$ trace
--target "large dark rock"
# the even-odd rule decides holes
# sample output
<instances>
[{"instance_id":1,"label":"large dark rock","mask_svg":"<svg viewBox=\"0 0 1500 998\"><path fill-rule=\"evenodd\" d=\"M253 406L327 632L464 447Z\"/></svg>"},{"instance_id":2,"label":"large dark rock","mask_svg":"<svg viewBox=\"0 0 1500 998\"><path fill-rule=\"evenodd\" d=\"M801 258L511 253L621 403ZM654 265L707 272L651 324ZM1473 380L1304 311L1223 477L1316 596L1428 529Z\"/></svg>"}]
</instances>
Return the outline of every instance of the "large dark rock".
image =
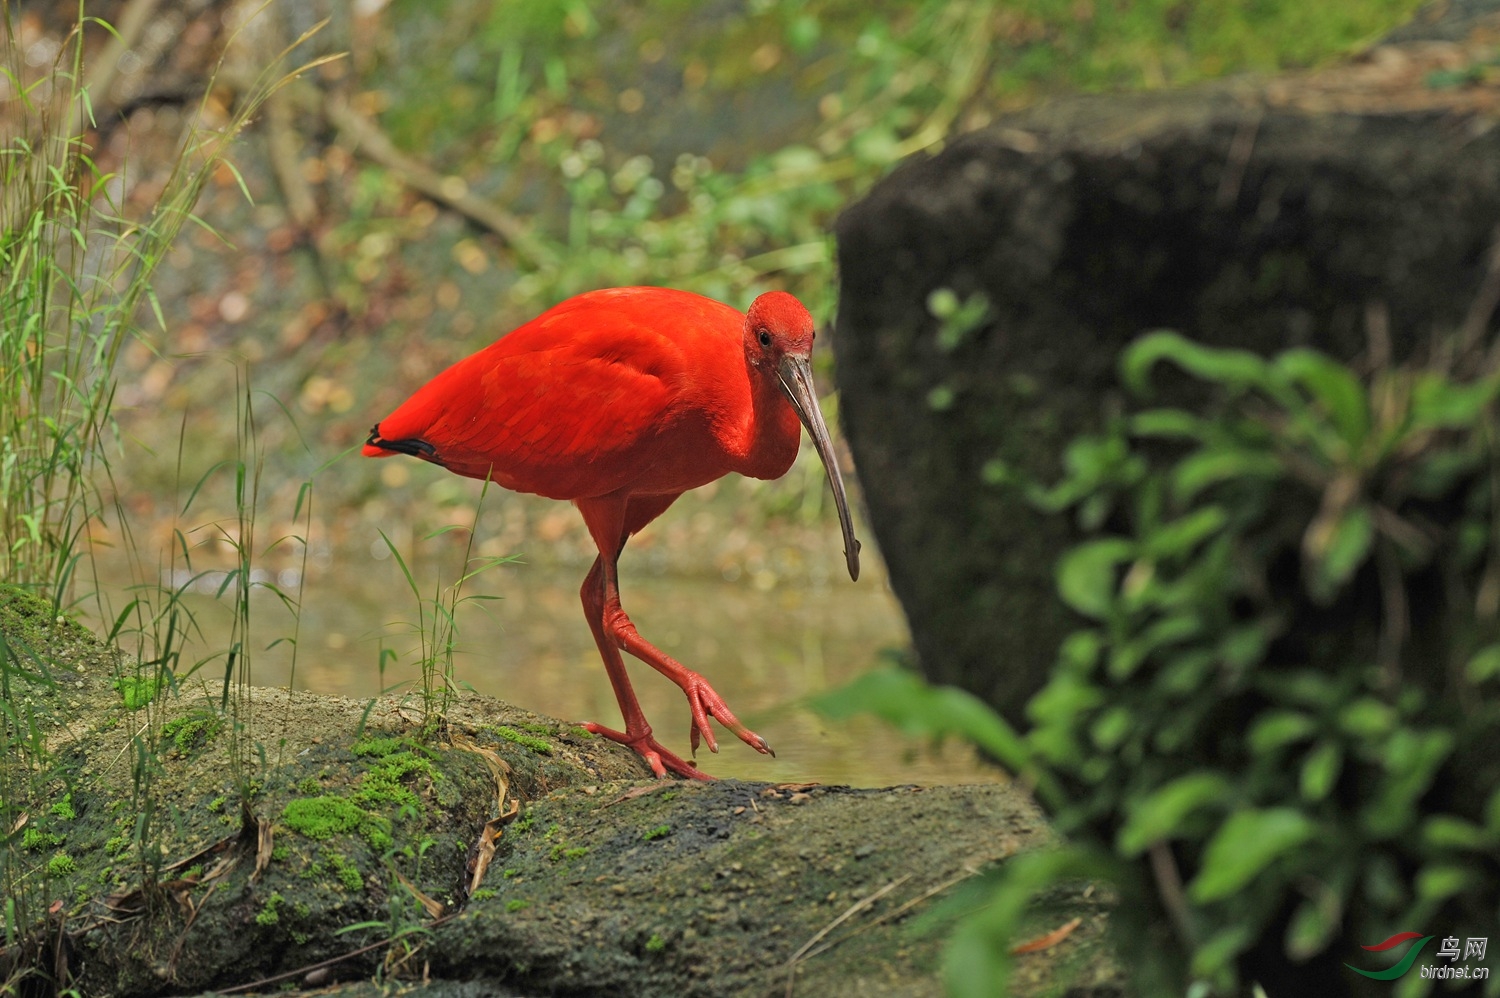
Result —
<instances>
[{"instance_id":1,"label":"large dark rock","mask_svg":"<svg viewBox=\"0 0 1500 998\"><path fill-rule=\"evenodd\" d=\"M1500 211L1500 90L1472 70L1493 57L1496 3L1454 4L1435 25L1419 20L1348 66L1266 82L1233 82L1188 91L1074 99L1020 113L901 168L843 216L837 230L842 284L835 340L844 424L865 491L871 520L928 677L975 690L1014 720L1043 681L1059 641L1075 623L1053 595L1052 564L1072 539L1065 523L1038 514L1011 489L986 485L981 470L993 458L1048 481L1056 477L1064 444L1122 405L1114 368L1120 348L1144 330L1169 326L1206 342L1270 352L1306 344L1347 360L1389 347L1398 359L1426 349L1466 324L1494 329L1495 280L1484 281ZM927 296L943 287L989 297L991 320L951 350L939 346Z\"/></svg>"}]
</instances>

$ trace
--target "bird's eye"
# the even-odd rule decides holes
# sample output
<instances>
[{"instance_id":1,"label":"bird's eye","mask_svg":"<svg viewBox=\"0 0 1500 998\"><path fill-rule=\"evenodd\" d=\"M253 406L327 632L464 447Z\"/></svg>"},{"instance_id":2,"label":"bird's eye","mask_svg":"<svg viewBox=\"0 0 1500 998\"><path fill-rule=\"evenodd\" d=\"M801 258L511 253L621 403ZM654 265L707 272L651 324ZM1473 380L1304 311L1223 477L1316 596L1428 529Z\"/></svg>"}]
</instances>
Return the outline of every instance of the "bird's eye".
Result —
<instances>
[{"instance_id":1,"label":"bird's eye","mask_svg":"<svg viewBox=\"0 0 1500 998\"><path fill-rule=\"evenodd\" d=\"M771 344L771 336L768 331L762 329L759 333L759 342L764 347L769 347Z\"/></svg>"}]
</instances>

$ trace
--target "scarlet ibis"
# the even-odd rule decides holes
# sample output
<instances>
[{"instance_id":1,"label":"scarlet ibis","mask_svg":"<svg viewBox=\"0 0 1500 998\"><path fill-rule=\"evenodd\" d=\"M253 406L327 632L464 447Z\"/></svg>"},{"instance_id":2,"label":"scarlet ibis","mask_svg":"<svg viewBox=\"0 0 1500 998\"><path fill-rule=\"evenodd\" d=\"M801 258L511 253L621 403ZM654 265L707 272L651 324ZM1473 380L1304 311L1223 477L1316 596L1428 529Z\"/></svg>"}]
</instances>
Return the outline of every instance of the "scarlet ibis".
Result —
<instances>
[{"instance_id":1,"label":"scarlet ibis","mask_svg":"<svg viewBox=\"0 0 1500 998\"><path fill-rule=\"evenodd\" d=\"M563 302L437 375L373 429L362 452L367 456L412 455L461 475L576 504L599 553L581 588L582 604L624 718L624 732L591 723L587 729L635 749L661 778L668 770L691 779L709 777L655 740L630 684L619 650L627 651L675 682L687 696L691 712L690 743L695 754L701 738L717 753L710 717L762 754L772 752L765 740L741 723L707 681L641 638L620 603L616 564L627 540L666 510L681 494L732 473L775 480L790 470L804 424L824 465L840 518L848 573L857 580L859 543L855 538L840 474L814 389L810 360L815 326L807 309L788 292L768 292L757 297L746 313L700 295L651 286L590 291Z\"/></svg>"}]
</instances>

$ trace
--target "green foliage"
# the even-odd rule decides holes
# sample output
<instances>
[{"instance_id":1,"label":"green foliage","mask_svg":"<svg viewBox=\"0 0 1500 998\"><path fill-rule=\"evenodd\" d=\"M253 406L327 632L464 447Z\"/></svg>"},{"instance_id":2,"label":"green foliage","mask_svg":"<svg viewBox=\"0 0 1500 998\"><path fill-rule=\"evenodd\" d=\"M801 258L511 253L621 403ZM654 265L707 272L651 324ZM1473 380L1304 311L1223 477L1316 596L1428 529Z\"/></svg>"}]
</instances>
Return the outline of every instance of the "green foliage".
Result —
<instances>
[{"instance_id":1,"label":"green foliage","mask_svg":"<svg viewBox=\"0 0 1500 998\"><path fill-rule=\"evenodd\" d=\"M429 150L454 174L526 206L523 239L508 241L521 273L509 293L527 308L598 286L667 283L743 304L770 281L798 293L818 315L830 312L836 285L830 230L835 214L904 158L988 121L991 111L1057 92L1167 86L1239 71L1310 65L1399 23L1420 0L1366 0L1311 6L1296 0L1233 0L1223 4L1056 2L772 0L708 7L683 0L627 7L595 1L549 5L517 0L482 5L406 0L392 8L403 29L367 79L390 99L384 121L404 148ZM421 238L420 228L395 217L400 185L368 169L354 186L351 222L332 234L336 256L354 259L339 294L357 306L365 284L401 257L401 240ZM716 120L714 110L728 105L746 112ZM641 109L662 108L649 123Z\"/></svg>"},{"instance_id":2,"label":"green foliage","mask_svg":"<svg viewBox=\"0 0 1500 998\"><path fill-rule=\"evenodd\" d=\"M75 872L77 868L75 862L71 856L65 852L59 851L50 858L47 864L47 871L51 876L60 877Z\"/></svg>"},{"instance_id":3,"label":"green foliage","mask_svg":"<svg viewBox=\"0 0 1500 998\"><path fill-rule=\"evenodd\" d=\"M1009 972L1008 942L1029 899L1061 879L1087 875L1111 879L1123 895L1113 922L1142 993L1236 993L1251 950L1281 952L1287 960L1342 959L1400 927L1475 924L1500 901L1500 878L1491 860L1500 839L1500 768L1493 753L1500 731L1500 374L1456 375L1437 369L1381 369L1366 378L1314 351L1296 349L1268 359L1160 332L1142 337L1121 355L1121 381L1147 397L1155 369L1167 363L1212 388L1214 400L1200 411L1156 408L1125 415L1067 449L1062 480L1046 486L1000 475L994 484L1075 523L1082 539L1056 563L1057 594L1084 622L1060 647L1050 682L1026 705L1031 729L1021 737L974 699L894 671L865 676L828 705L875 711L913 732L967 737L1030 782L1070 843L1060 851L1015 859L1004 867L992 906L959 929L949 954L948 979L956 995Z\"/></svg>"},{"instance_id":4,"label":"green foliage","mask_svg":"<svg viewBox=\"0 0 1500 998\"><path fill-rule=\"evenodd\" d=\"M668 824L661 824L643 832L641 836L643 841L653 841L665 837L671 833L671 826Z\"/></svg>"}]
</instances>

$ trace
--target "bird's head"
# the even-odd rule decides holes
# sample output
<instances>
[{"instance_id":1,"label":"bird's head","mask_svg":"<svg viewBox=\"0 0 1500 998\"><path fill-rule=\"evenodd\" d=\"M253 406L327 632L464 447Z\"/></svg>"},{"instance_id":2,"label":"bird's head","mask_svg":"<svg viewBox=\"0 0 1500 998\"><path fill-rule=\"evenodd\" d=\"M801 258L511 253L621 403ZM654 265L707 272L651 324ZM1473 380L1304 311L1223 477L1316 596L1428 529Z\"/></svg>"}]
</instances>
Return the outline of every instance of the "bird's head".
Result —
<instances>
[{"instance_id":1,"label":"bird's head","mask_svg":"<svg viewBox=\"0 0 1500 998\"><path fill-rule=\"evenodd\" d=\"M858 579L860 545L854 534L843 483L826 425L819 407L811 370L810 358L814 337L814 322L806 307L790 293L772 290L757 297L746 314L745 339L746 358L751 367L772 376L809 434L825 468L840 519L845 548L846 563L852 579Z\"/></svg>"}]
</instances>

